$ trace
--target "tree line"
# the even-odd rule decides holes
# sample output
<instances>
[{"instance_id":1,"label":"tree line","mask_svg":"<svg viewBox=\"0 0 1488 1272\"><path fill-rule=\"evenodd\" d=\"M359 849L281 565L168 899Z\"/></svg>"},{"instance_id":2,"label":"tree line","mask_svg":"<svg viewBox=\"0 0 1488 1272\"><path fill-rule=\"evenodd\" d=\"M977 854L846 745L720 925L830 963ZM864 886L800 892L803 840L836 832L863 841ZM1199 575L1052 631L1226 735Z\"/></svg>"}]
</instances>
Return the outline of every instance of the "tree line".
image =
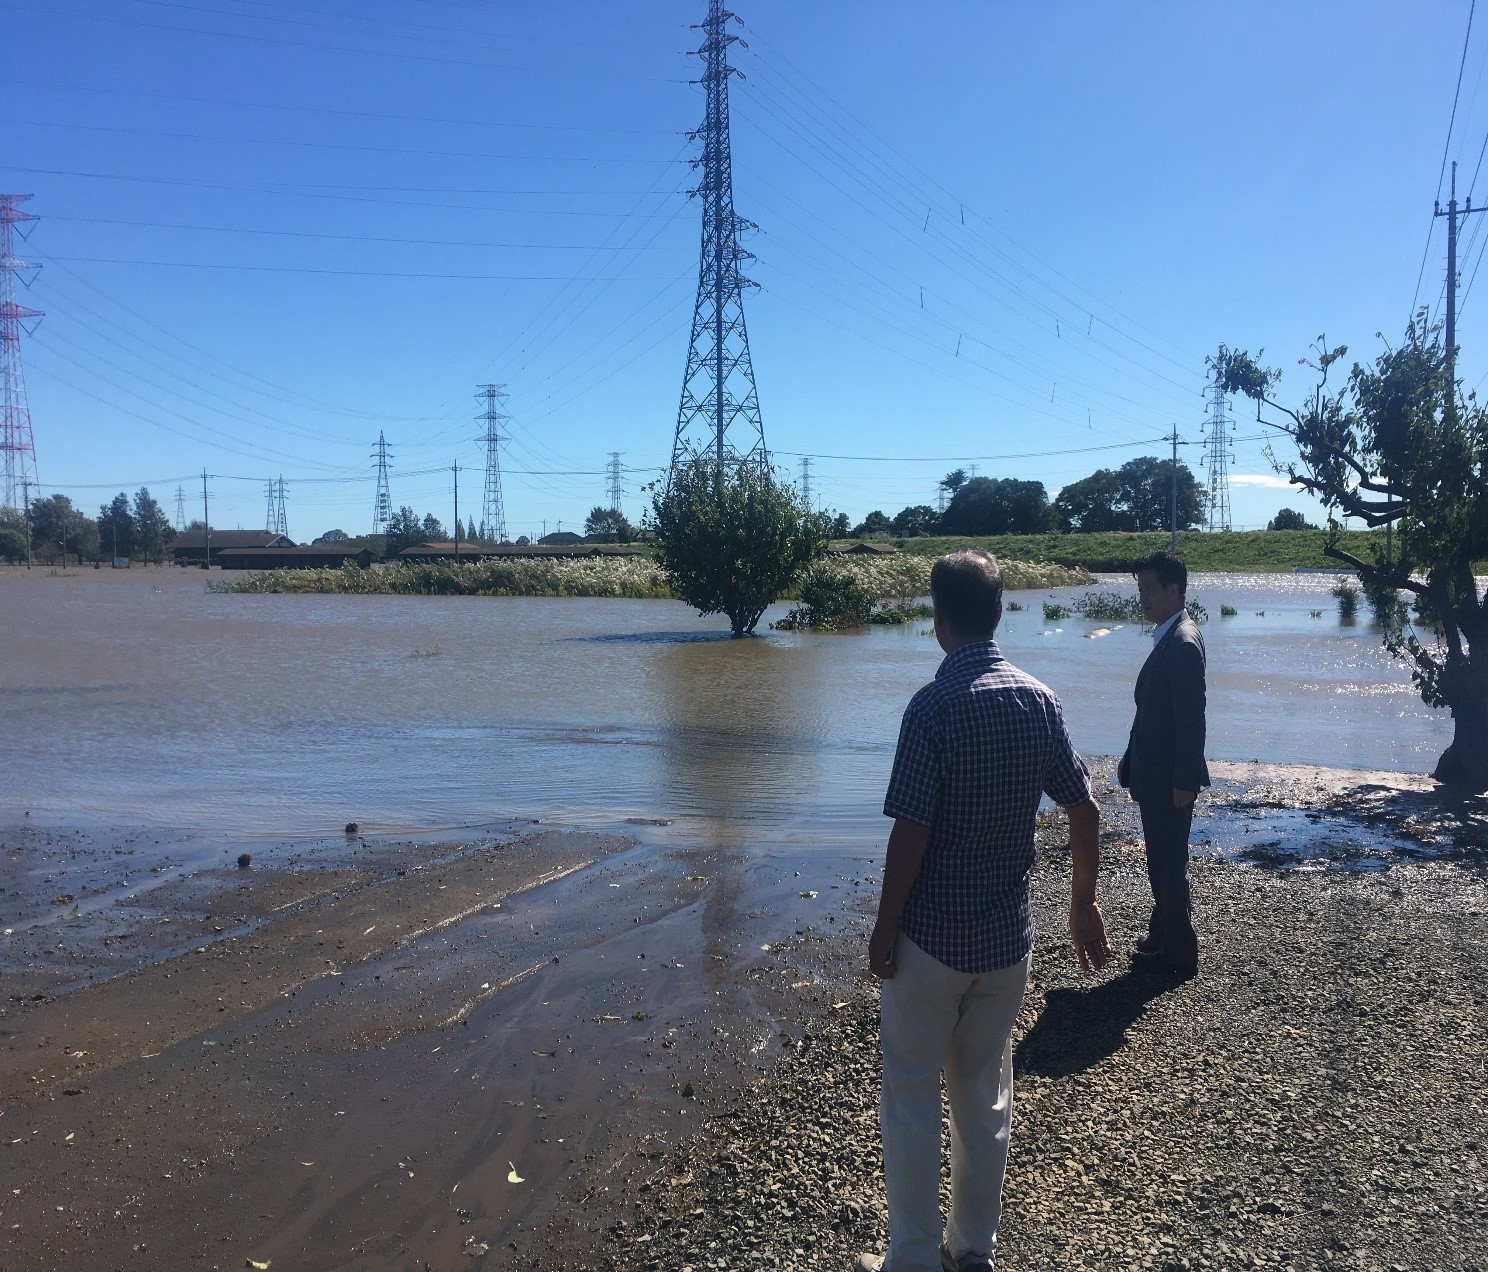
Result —
<instances>
[{"instance_id":1,"label":"tree line","mask_svg":"<svg viewBox=\"0 0 1488 1272\"><path fill-rule=\"evenodd\" d=\"M1043 482L1004 478L970 477L963 468L948 473L937 485L949 498L943 512L928 505L907 506L892 518L876 509L855 527L844 514L838 514L831 531L838 537L863 537L880 534L906 538L929 535L974 536L1059 532L1146 531L1169 529L1174 470L1174 461L1145 457L1129 461L1118 469L1103 469L1065 486L1051 502ZM1203 521L1204 490L1184 463L1177 463L1177 529L1196 529Z\"/></svg>"},{"instance_id":2,"label":"tree line","mask_svg":"<svg viewBox=\"0 0 1488 1272\"><path fill-rule=\"evenodd\" d=\"M13 565L27 560L28 540L32 559L45 564L65 564L69 561L99 560L103 555L162 561L176 532L164 510L144 486L131 498L123 491L101 507L96 518L75 507L69 497L60 493L31 501L28 510L0 509L0 558Z\"/></svg>"}]
</instances>

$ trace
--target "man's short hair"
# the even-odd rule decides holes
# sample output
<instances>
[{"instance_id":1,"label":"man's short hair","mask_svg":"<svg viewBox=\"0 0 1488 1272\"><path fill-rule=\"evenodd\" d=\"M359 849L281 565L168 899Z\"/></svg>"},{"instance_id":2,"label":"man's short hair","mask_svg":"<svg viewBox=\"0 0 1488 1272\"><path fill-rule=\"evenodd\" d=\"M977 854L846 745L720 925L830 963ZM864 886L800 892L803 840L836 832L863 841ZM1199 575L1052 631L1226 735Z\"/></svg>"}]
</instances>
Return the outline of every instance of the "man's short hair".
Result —
<instances>
[{"instance_id":1,"label":"man's short hair","mask_svg":"<svg viewBox=\"0 0 1488 1272\"><path fill-rule=\"evenodd\" d=\"M989 638L994 632L1001 615L1003 581L997 561L991 553L982 548L967 548L939 557L932 567L930 582L931 595L944 621L953 633L964 638Z\"/></svg>"},{"instance_id":2,"label":"man's short hair","mask_svg":"<svg viewBox=\"0 0 1488 1272\"><path fill-rule=\"evenodd\" d=\"M1164 588L1174 585L1178 586L1181 593L1186 594L1187 568L1184 562L1175 554L1167 550L1157 550L1142 557L1135 564L1132 571L1134 576L1145 571L1151 571L1156 575L1159 585Z\"/></svg>"}]
</instances>

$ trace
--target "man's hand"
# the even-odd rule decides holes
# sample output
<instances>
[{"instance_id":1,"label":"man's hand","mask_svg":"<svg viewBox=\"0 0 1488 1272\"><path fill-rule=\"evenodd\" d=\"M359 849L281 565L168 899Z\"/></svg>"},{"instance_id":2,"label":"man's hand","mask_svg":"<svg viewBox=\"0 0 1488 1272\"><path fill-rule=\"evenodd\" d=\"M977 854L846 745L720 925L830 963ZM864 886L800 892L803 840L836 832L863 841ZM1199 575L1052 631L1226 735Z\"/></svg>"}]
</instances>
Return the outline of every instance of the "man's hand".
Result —
<instances>
[{"instance_id":1,"label":"man's hand","mask_svg":"<svg viewBox=\"0 0 1488 1272\"><path fill-rule=\"evenodd\" d=\"M1196 800L1197 792L1181 790L1174 788L1173 793L1173 804L1176 809L1186 809L1193 805Z\"/></svg>"},{"instance_id":2,"label":"man's hand","mask_svg":"<svg viewBox=\"0 0 1488 1272\"><path fill-rule=\"evenodd\" d=\"M1072 902L1070 912L1070 930L1073 943L1083 971L1099 970L1105 967L1111 956L1111 950L1103 916L1097 903L1092 901L1084 903Z\"/></svg>"},{"instance_id":3,"label":"man's hand","mask_svg":"<svg viewBox=\"0 0 1488 1272\"><path fill-rule=\"evenodd\" d=\"M881 920L876 923L869 940L869 959L871 972L880 979L890 979L895 975L896 969L894 957L898 934L897 924L891 924Z\"/></svg>"}]
</instances>

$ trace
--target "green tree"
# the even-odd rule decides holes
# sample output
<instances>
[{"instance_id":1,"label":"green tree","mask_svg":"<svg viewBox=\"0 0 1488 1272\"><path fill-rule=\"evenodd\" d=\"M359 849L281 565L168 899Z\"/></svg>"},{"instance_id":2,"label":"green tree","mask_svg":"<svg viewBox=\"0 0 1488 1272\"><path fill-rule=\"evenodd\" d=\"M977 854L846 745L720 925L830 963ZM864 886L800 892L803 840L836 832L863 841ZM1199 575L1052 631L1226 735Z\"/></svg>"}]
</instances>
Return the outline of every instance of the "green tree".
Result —
<instances>
[{"instance_id":1,"label":"green tree","mask_svg":"<svg viewBox=\"0 0 1488 1272\"><path fill-rule=\"evenodd\" d=\"M1128 462L1118 470L1100 469L1089 477L1065 486L1054 501L1053 508L1059 529L1070 532L1165 530L1169 528L1174 467L1172 461L1143 456ZM1203 514L1203 492L1190 469L1181 462L1177 466L1177 529L1186 530L1200 525Z\"/></svg>"},{"instance_id":2,"label":"green tree","mask_svg":"<svg viewBox=\"0 0 1488 1272\"><path fill-rule=\"evenodd\" d=\"M1116 472L1122 500L1131 517L1133 531L1165 530L1169 528L1173 487L1174 465L1171 459L1164 460L1149 456L1128 461ZM1188 467L1180 461L1177 465L1177 530L1196 528L1203 519L1202 489Z\"/></svg>"},{"instance_id":3,"label":"green tree","mask_svg":"<svg viewBox=\"0 0 1488 1272\"><path fill-rule=\"evenodd\" d=\"M325 544L340 543L348 541L350 537L343 529L333 529L327 531L313 541L315 545Z\"/></svg>"},{"instance_id":4,"label":"green tree","mask_svg":"<svg viewBox=\"0 0 1488 1272\"><path fill-rule=\"evenodd\" d=\"M97 524L99 540L102 547L110 556L129 557L134 555L134 524L128 496L122 491L110 502L101 506Z\"/></svg>"},{"instance_id":5,"label":"green tree","mask_svg":"<svg viewBox=\"0 0 1488 1272\"><path fill-rule=\"evenodd\" d=\"M1355 569L1368 594L1402 588L1433 614L1441 631L1426 644L1411 627L1398 622L1385 628L1385 646L1409 662L1414 680L1426 704L1451 710L1455 737L1439 760L1433 775L1448 788L1474 792L1488 791L1488 595L1480 596L1472 565L1488 557L1488 411L1460 391L1438 331L1423 311L1410 323L1403 343L1380 354L1370 365L1355 363L1344 385L1335 391L1328 383L1330 369L1348 353L1345 345L1330 349L1321 336L1307 364L1318 374L1318 385L1295 410L1281 405L1272 395L1280 372L1266 368L1247 353L1222 347L1209 361L1226 393L1243 393L1280 420L1265 420L1293 437L1301 460L1287 469L1291 482L1316 496L1330 512L1325 554ZM1389 560L1378 547L1368 561L1340 547L1336 512L1372 527L1394 526L1394 549Z\"/></svg>"},{"instance_id":6,"label":"green tree","mask_svg":"<svg viewBox=\"0 0 1488 1272\"><path fill-rule=\"evenodd\" d=\"M946 492L946 494L953 497L968 481L968 476L965 470L959 468L947 474L938 484L938 488Z\"/></svg>"},{"instance_id":7,"label":"green tree","mask_svg":"<svg viewBox=\"0 0 1488 1272\"><path fill-rule=\"evenodd\" d=\"M851 524L847 514L838 512L831 520L829 526L830 536L834 539L843 539L849 537L851 532Z\"/></svg>"},{"instance_id":8,"label":"green tree","mask_svg":"<svg viewBox=\"0 0 1488 1272\"><path fill-rule=\"evenodd\" d=\"M445 541L450 538L442 523L433 513L424 515L420 528L420 533L422 537L422 542L429 543Z\"/></svg>"},{"instance_id":9,"label":"green tree","mask_svg":"<svg viewBox=\"0 0 1488 1272\"><path fill-rule=\"evenodd\" d=\"M424 533L423 524L413 509L403 505L389 520L386 529L386 539L384 551L385 558L390 559L396 558L405 549L427 542L428 538Z\"/></svg>"},{"instance_id":10,"label":"green tree","mask_svg":"<svg viewBox=\"0 0 1488 1272\"><path fill-rule=\"evenodd\" d=\"M27 526L23 514L18 510L0 507L0 557L10 564L17 564L25 561L27 548Z\"/></svg>"},{"instance_id":11,"label":"green tree","mask_svg":"<svg viewBox=\"0 0 1488 1272\"><path fill-rule=\"evenodd\" d=\"M1281 508L1265 529L1278 531L1297 530L1309 530L1318 528L1307 521L1303 514L1290 508Z\"/></svg>"},{"instance_id":12,"label":"green tree","mask_svg":"<svg viewBox=\"0 0 1488 1272\"><path fill-rule=\"evenodd\" d=\"M933 535L938 527L940 515L935 509L927 505L917 505L904 508L893 519L891 525L893 534L902 538Z\"/></svg>"},{"instance_id":13,"label":"green tree","mask_svg":"<svg viewBox=\"0 0 1488 1272\"><path fill-rule=\"evenodd\" d=\"M1066 532L1100 532L1127 529L1125 512L1121 507L1119 484L1116 473L1110 469L1100 469L1089 476L1064 486L1054 500L1053 507L1059 528Z\"/></svg>"},{"instance_id":14,"label":"green tree","mask_svg":"<svg viewBox=\"0 0 1488 1272\"><path fill-rule=\"evenodd\" d=\"M851 530L850 537L861 538L877 534L886 535L892 532L893 524L889 517L880 510L873 510L865 517L864 521Z\"/></svg>"},{"instance_id":15,"label":"green tree","mask_svg":"<svg viewBox=\"0 0 1488 1272\"><path fill-rule=\"evenodd\" d=\"M709 455L693 455L673 469L669 486L654 495L653 518L657 542L656 557L676 595L703 614L723 613L729 617L733 637L751 634L767 606L786 590L825 549L825 519L806 506L795 486L773 472L735 461L720 465Z\"/></svg>"},{"instance_id":16,"label":"green tree","mask_svg":"<svg viewBox=\"0 0 1488 1272\"><path fill-rule=\"evenodd\" d=\"M98 523L74 507L69 497L58 494L33 501L30 506L33 552L46 561L59 561L65 566L69 557L75 557L80 564L86 557L97 558L99 547Z\"/></svg>"},{"instance_id":17,"label":"green tree","mask_svg":"<svg viewBox=\"0 0 1488 1272\"><path fill-rule=\"evenodd\" d=\"M164 557L165 548L175 536L175 531L163 509L146 488L142 486L133 498L131 516L133 524L133 538L135 551L145 560L161 561Z\"/></svg>"},{"instance_id":18,"label":"green tree","mask_svg":"<svg viewBox=\"0 0 1488 1272\"><path fill-rule=\"evenodd\" d=\"M942 519L941 526L943 533L954 535L991 535L1040 533L1048 528L1050 513L1046 492L1042 482L977 477L970 479L956 491Z\"/></svg>"},{"instance_id":19,"label":"green tree","mask_svg":"<svg viewBox=\"0 0 1488 1272\"><path fill-rule=\"evenodd\" d=\"M634 527L630 524L621 511L596 505L586 519L584 529L585 537L606 543L630 543L635 535Z\"/></svg>"}]
</instances>

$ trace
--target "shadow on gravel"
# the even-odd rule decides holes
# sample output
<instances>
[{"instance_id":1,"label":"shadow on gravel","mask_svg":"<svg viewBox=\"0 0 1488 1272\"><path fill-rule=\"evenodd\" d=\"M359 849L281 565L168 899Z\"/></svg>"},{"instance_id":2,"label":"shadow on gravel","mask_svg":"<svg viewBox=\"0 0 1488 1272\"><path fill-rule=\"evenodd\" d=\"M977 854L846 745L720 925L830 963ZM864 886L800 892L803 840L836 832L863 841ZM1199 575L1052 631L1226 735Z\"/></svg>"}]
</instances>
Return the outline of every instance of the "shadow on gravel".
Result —
<instances>
[{"instance_id":1,"label":"shadow on gravel","mask_svg":"<svg viewBox=\"0 0 1488 1272\"><path fill-rule=\"evenodd\" d=\"M1443 789L1418 791L1371 784L1358 786L1334 799L1327 807L1329 812L1384 831L1405 845L1399 852L1407 859L1427 858L1451 863L1481 876L1488 876L1488 794L1455 795Z\"/></svg>"},{"instance_id":2,"label":"shadow on gravel","mask_svg":"<svg viewBox=\"0 0 1488 1272\"><path fill-rule=\"evenodd\" d=\"M1057 988L1049 991L1039 1018L1018 1045L1015 1054L1015 1071L1025 1074L1058 1078L1084 1072L1115 1053L1124 1044L1128 1028L1143 1015L1148 1003L1174 986L1176 979L1134 975L1130 971L1092 988Z\"/></svg>"}]
</instances>

